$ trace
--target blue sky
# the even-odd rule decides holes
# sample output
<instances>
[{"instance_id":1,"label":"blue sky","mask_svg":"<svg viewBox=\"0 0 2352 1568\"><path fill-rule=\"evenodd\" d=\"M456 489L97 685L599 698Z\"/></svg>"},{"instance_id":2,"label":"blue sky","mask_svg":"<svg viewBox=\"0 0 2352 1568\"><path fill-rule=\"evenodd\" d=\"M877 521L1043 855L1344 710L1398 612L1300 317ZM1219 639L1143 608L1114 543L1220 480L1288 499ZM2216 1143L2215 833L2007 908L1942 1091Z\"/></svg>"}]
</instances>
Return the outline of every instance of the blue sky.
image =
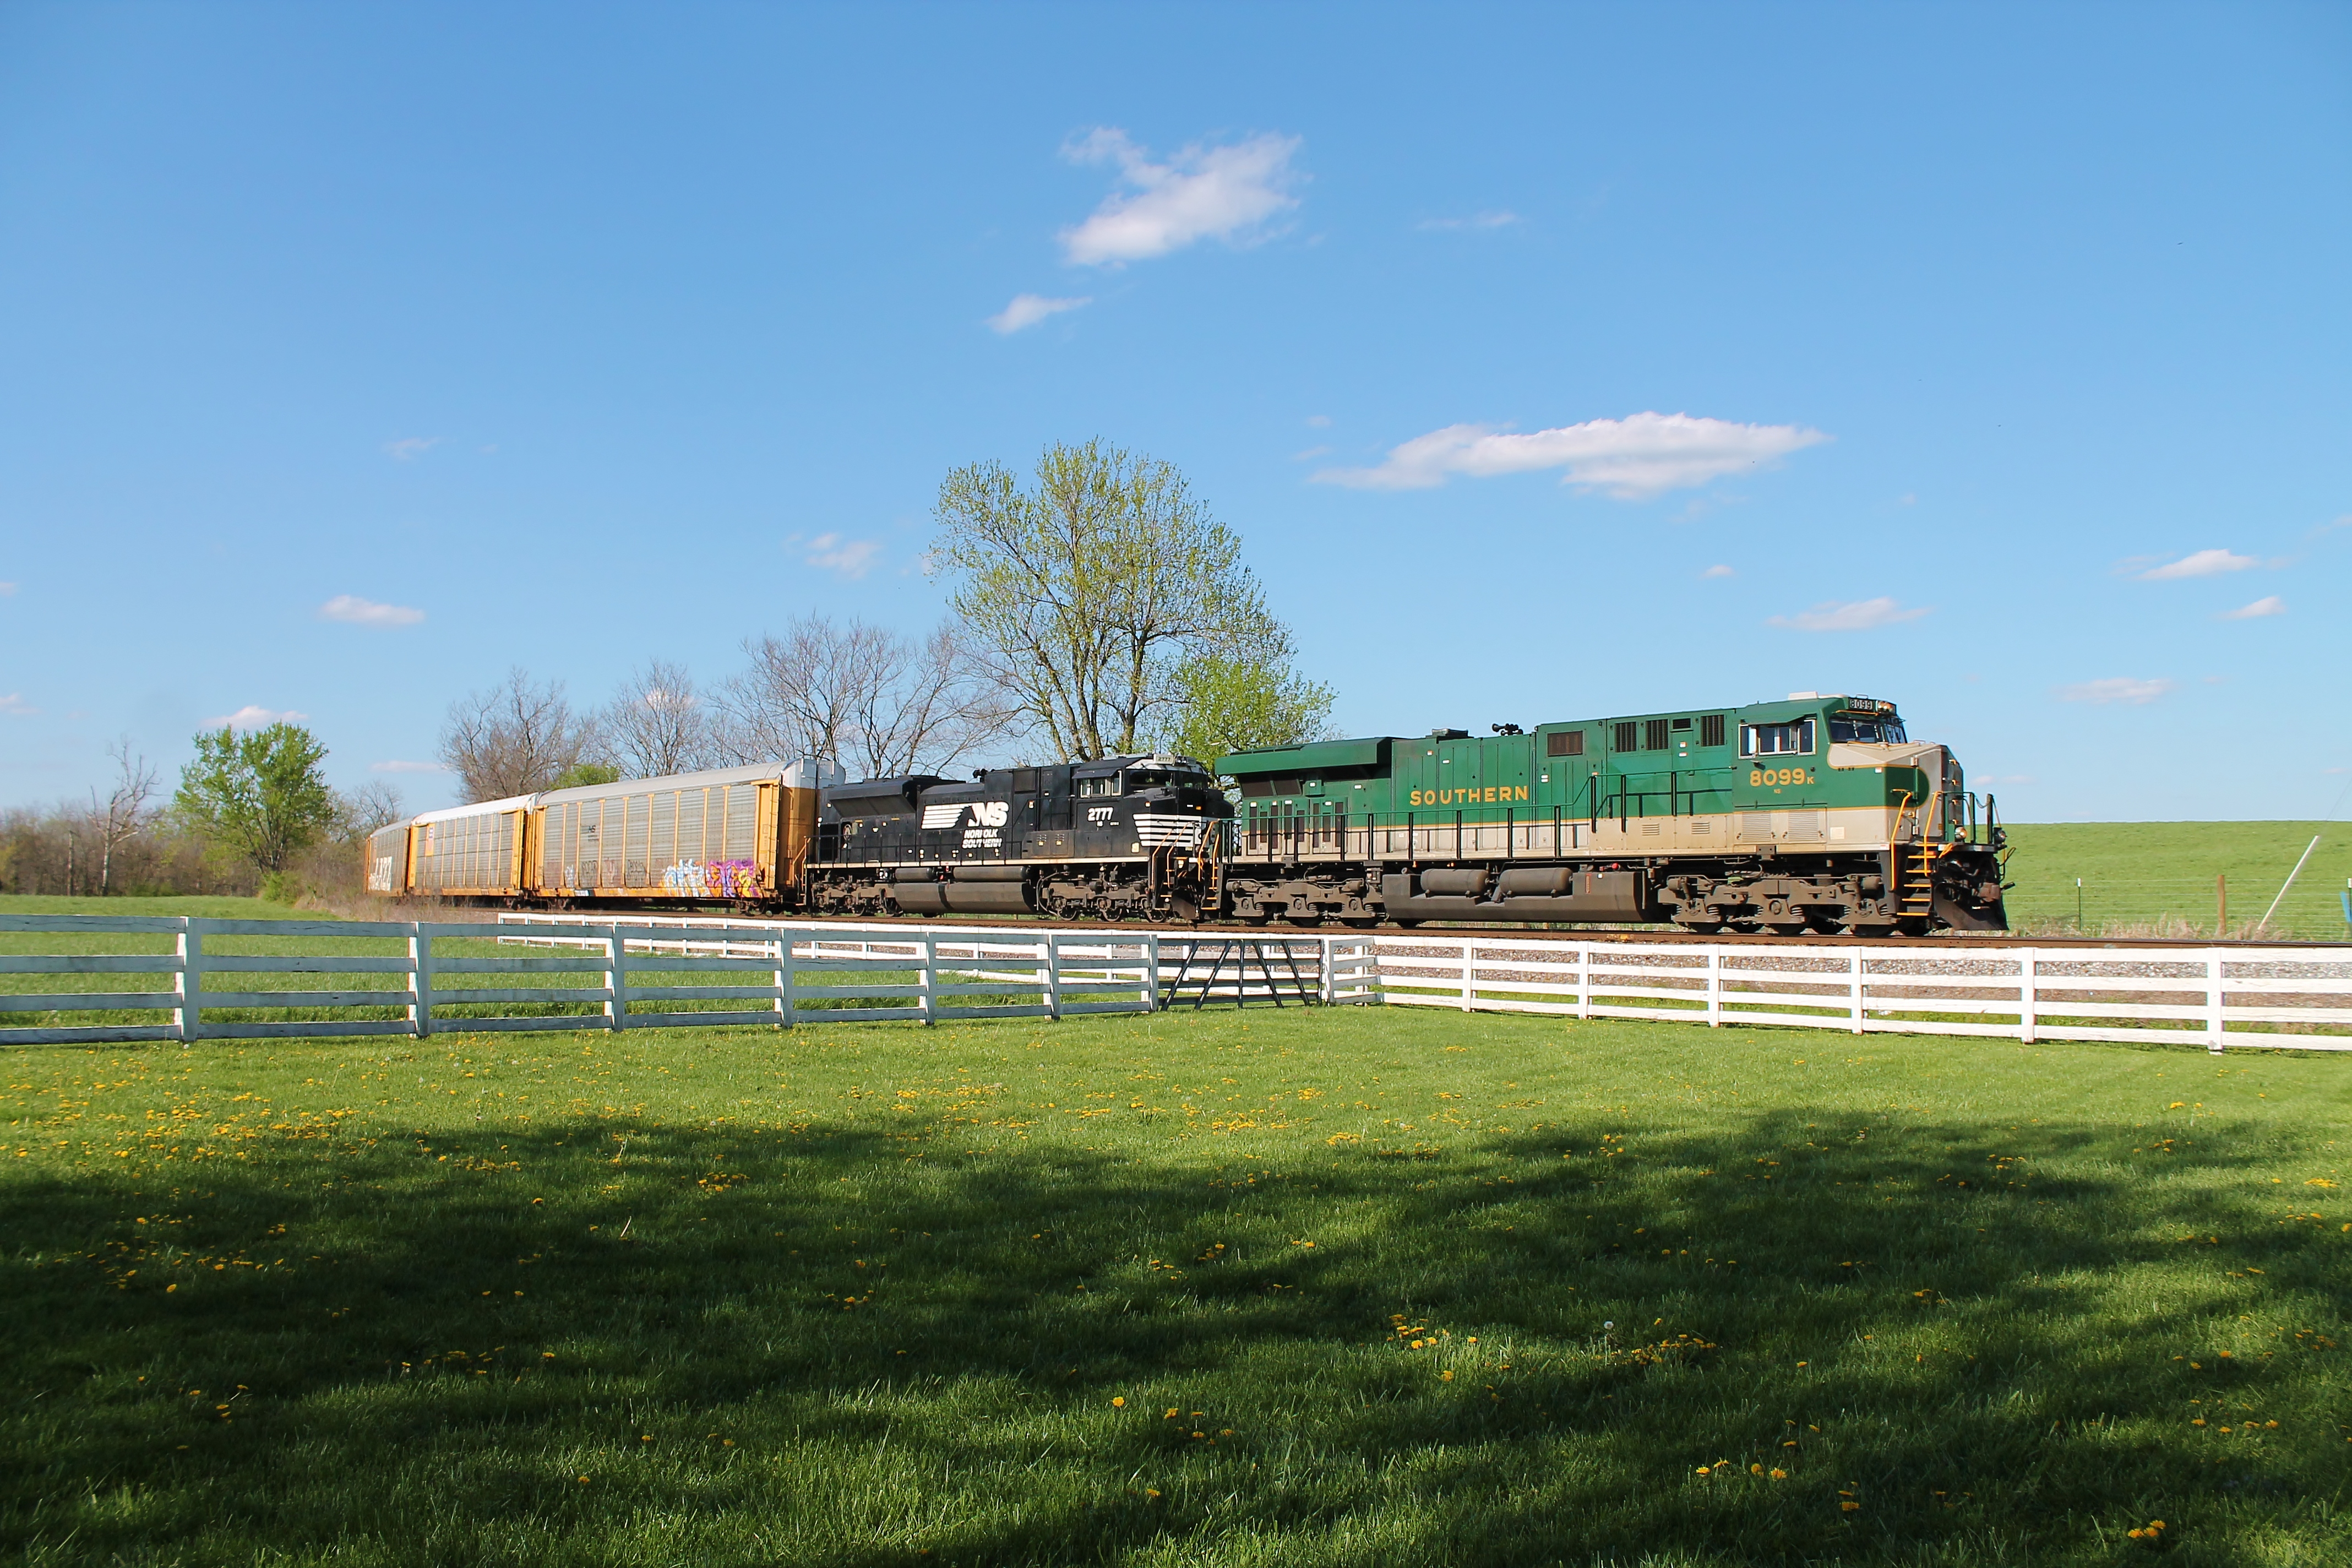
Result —
<instances>
[{"instance_id":1,"label":"blue sky","mask_svg":"<svg viewBox=\"0 0 2352 1568\"><path fill-rule=\"evenodd\" d=\"M0 805L81 792L119 733L175 769L196 727L238 712L305 714L344 784L389 776L418 808L449 799L446 777L424 772L448 702L520 663L593 702L653 654L721 679L743 640L812 607L922 629L941 608L916 565L945 471L1097 434L1174 462L1234 527L1350 732L1409 732L1848 689L1899 700L1916 736L1946 740L2016 819L2319 816L2352 782L2346 683L2352 521L2352 11L2340 6L133 6L14 5L0 13Z\"/></svg>"}]
</instances>

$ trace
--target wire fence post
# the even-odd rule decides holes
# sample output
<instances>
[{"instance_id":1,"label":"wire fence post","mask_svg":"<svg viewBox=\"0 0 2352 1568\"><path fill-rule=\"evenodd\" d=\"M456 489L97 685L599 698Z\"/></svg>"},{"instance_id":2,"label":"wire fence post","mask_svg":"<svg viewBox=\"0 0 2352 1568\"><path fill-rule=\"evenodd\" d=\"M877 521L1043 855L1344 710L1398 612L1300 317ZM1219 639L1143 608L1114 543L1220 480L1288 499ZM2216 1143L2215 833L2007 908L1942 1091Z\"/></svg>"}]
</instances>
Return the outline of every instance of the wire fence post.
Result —
<instances>
[{"instance_id":1,"label":"wire fence post","mask_svg":"<svg viewBox=\"0 0 2352 1568\"><path fill-rule=\"evenodd\" d=\"M2217 948L2209 952L2206 958L2207 971L2206 1006L2209 1052L2217 1055L2221 1054L2224 1048L2223 980L2223 952Z\"/></svg>"},{"instance_id":2,"label":"wire fence post","mask_svg":"<svg viewBox=\"0 0 2352 1568\"><path fill-rule=\"evenodd\" d=\"M175 950L180 970L175 977L174 990L178 1004L173 1015L179 1042L184 1047L200 1037L202 937L197 919L186 917L177 936Z\"/></svg>"}]
</instances>

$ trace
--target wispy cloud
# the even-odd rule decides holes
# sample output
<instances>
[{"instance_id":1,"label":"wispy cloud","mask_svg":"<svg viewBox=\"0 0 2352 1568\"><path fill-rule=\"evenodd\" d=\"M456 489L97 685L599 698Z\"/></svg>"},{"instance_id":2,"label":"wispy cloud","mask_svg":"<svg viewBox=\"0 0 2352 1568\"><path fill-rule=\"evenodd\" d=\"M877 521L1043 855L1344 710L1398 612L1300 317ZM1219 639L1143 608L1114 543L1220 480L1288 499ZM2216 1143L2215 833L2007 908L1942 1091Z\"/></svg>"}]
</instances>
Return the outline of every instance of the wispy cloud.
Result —
<instances>
[{"instance_id":1,"label":"wispy cloud","mask_svg":"<svg viewBox=\"0 0 2352 1568\"><path fill-rule=\"evenodd\" d=\"M2207 549L2195 552L2177 561L2154 566L2134 574L2137 580L2152 582L2190 579L2222 574L2253 568L2262 563L2255 558L2234 553L2225 549Z\"/></svg>"},{"instance_id":2,"label":"wispy cloud","mask_svg":"<svg viewBox=\"0 0 2352 1568\"><path fill-rule=\"evenodd\" d=\"M2224 614L2220 618L2233 620L2244 620L2285 615L2288 609L2281 596L2268 595Z\"/></svg>"},{"instance_id":3,"label":"wispy cloud","mask_svg":"<svg viewBox=\"0 0 2352 1568\"><path fill-rule=\"evenodd\" d=\"M2062 701L2111 704L2146 705L2177 689L2179 683L2169 679L2108 678L2054 688L2053 694Z\"/></svg>"},{"instance_id":4,"label":"wispy cloud","mask_svg":"<svg viewBox=\"0 0 2352 1568\"><path fill-rule=\"evenodd\" d=\"M1008 335L1034 325L1055 314L1077 310L1092 302L1091 297L1052 298L1031 293L1016 295L1000 313L986 319L984 324L1000 334Z\"/></svg>"},{"instance_id":5,"label":"wispy cloud","mask_svg":"<svg viewBox=\"0 0 2352 1568\"><path fill-rule=\"evenodd\" d=\"M422 622L427 617L422 609L375 602L352 595L341 595L330 599L319 607L317 615L320 619L381 628L412 626Z\"/></svg>"},{"instance_id":6,"label":"wispy cloud","mask_svg":"<svg viewBox=\"0 0 2352 1568\"><path fill-rule=\"evenodd\" d=\"M443 773L451 771L439 762L391 760L369 763L370 772L381 773L405 774L422 774Z\"/></svg>"},{"instance_id":7,"label":"wispy cloud","mask_svg":"<svg viewBox=\"0 0 2352 1568\"><path fill-rule=\"evenodd\" d=\"M1334 448L1327 445L1318 445L1299 450L1292 455L1292 461L1306 461L1329 455Z\"/></svg>"},{"instance_id":8,"label":"wispy cloud","mask_svg":"<svg viewBox=\"0 0 2352 1568\"><path fill-rule=\"evenodd\" d=\"M1772 464L1791 452L1832 439L1822 432L1804 426L1740 424L1706 417L1646 412L1525 434L1506 434L1496 426L1465 424L1447 426L1398 445L1378 467L1326 470L1313 476L1318 481L1367 489L1398 489L1435 488L1455 474L1476 478L1564 468L1563 484L1601 490L1620 500L1647 500L1671 489L1701 486L1720 477Z\"/></svg>"},{"instance_id":9,"label":"wispy cloud","mask_svg":"<svg viewBox=\"0 0 2352 1568\"><path fill-rule=\"evenodd\" d=\"M1516 225L1523 221L1519 215L1507 210L1490 210L1465 217L1434 217L1423 220L1415 226L1422 231L1450 232L1491 230Z\"/></svg>"},{"instance_id":10,"label":"wispy cloud","mask_svg":"<svg viewBox=\"0 0 2352 1568\"><path fill-rule=\"evenodd\" d=\"M1730 578L1736 575L1735 570L1730 565L1718 563L1708 567L1702 572L1701 576L1707 579L1722 579Z\"/></svg>"},{"instance_id":11,"label":"wispy cloud","mask_svg":"<svg viewBox=\"0 0 2352 1568\"><path fill-rule=\"evenodd\" d=\"M18 584L12 581L0 581L0 597L12 597L18 592Z\"/></svg>"},{"instance_id":12,"label":"wispy cloud","mask_svg":"<svg viewBox=\"0 0 2352 1568\"><path fill-rule=\"evenodd\" d=\"M880 542L868 540L846 540L838 533L827 532L810 539L806 564L821 569L832 571L852 580L862 578L871 568L882 547Z\"/></svg>"},{"instance_id":13,"label":"wispy cloud","mask_svg":"<svg viewBox=\"0 0 2352 1568\"><path fill-rule=\"evenodd\" d=\"M1305 422L1310 428L1328 428L1332 423L1331 416L1318 414L1307 416Z\"/></svg>"},{"instance_id":14,"label":"wispy cloud","mask_svg":"<svg viewBox=\"0 0 2352 1568\"><path fill-rule=\"evenodd\" d=\"M248 704L232 713L207 719L203 722L207 729L225 727L235 730L258 730L278 722L292 722L308 719L308 714L295 710L272 710L257 705Z\"/></svg>"},{"instance_id":15,"label":"wispy cloud","mask_svg":"<svg viewBox=\"0 0 2352 1568\"><path fill-rule=\"evenodd\" d=\"M15 717L27 717L37 716L42 710L25 701L20 693L11 692L0 697L0 715Z\"/></svg>"},{"instance_id":16,"label":"wispy cloud","mask_svg":"<svg viewBox=\"0 0 2352 1568\"><path fill-rule=\"evenodd\" d=\"M394 440L385 444L383 450L396 460L404 462L411 461L441 443L443 438L438 437L412 437Z\"/></svg>"},{"instance_id":17,"label":"wispy cloud","mask_svg":"<svg viewBox=\"0 0 2352 1568\"><path fill-rule=\"evenodd\" d=\"M1777 627L1816 633L1868 631L1916 620L1931 613L1930 607L1905 607L1890 595L1853 602L1824 602L1791 616L1770 617L1768 624Z\"/></svg>"},{"instance_id":18,"label":"wispy cloud","mask_svg":"<svg viewBox=\"0 0 2352 1568\"><path fill-rule=\"evenodd\" d=\"M1299 178L1290 165L1301 139L1268 133L1222 146L1187 145L1160 163L1117 128L1099 128L1065 145L1064 155L1075 163L1116 163L1125 191L1115 191L1084 221L1059 233L1066 258L1075 264L1115 267L1163 255L1211 237L1241 244L1262 236L1266 222L1299 205L1290 189Z\"/></svg>"}]
</instances>

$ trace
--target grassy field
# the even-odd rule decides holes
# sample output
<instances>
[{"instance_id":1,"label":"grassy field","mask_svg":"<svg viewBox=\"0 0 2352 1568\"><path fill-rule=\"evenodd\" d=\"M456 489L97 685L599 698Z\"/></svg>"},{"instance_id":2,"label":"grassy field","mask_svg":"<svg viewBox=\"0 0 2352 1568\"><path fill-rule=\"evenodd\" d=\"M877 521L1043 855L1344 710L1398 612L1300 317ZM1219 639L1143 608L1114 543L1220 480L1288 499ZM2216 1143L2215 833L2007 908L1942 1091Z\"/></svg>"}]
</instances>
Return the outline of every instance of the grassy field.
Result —
<instances>
[{"instance_id":1,"label":"grassy field","mask_svg":"<svg viewBox=\"0 0 2352 1568\"><path fill-rule=\"evenodd\" d=\"M1376 1009L950 1026L435 1038L430 1041L11 1051L0 1114L7 1415L0 1426L0 1543L22 1563L2339 1563L2352 1558L2352 1392L2341 1344L2352 1287L2352 1082L2341 1059L1774 1034Z\"/></svg>"},{"instance_id":2,"label":"grassy field","mask_svg":"<svg viewBox=\"0 0 2352 1568\"><path fill-rule=\"evenodd\" d=\"M2017 883L2007 898L2011 922L2018 930L2053 932L2076 929L2076 877L2083 879L2082 928L2095 934L2215 934L2217 927L2216 876L2227 875L2231 935L2243 935L2263 915L2315 834L2322 838L2272 924L2276 934L2341 941L2352 936L2340 900L2352 875L2352 825L2321 822L2012 824L2008 876Z\"/></svg>"}]
</instances>

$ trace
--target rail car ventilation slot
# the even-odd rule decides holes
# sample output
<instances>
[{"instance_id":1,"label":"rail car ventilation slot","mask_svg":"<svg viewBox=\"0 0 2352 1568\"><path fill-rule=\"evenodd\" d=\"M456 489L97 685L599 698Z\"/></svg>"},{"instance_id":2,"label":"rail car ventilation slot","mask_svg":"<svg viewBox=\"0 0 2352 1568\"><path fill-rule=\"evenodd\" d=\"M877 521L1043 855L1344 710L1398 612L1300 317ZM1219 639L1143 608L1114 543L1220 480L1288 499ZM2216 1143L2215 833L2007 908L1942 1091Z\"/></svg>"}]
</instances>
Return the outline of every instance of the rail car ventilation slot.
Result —
<instances>
[{"instance_id":1,"label":"rail car ventilation slot","mask_svg":"<svg viewBox=\"0 0 2352 1568\"><path fill-rule=\"evenodd\" d=\"M1614 749L1620 752L1631 752L1639 749L1640 727L1637 721L1618 722L1614 727Z\"/></svg>"},{"instance_id":2,"label":"rail car ventilation slot","mask_svg":"<svg viewBox=\"0 0 2352 1568\"><path fill-rule=\"evenodd\" d=\"M1546 740L1546 754L1549 757L1580 756L1585 753L1585 736L1582 731L1557 731L1548 733Z\"/></svg>"},{"instance_id":3,"label":"rail car ventilation slot","mask_svg":"<svg viewBox=\"0 0 2352 1568\"><path fill-rule=\"evenodd\" d=\"M1662 824L1655 820L1648 820L1643 823L1642 832L1644 837L1657 837L1662 836Z\"/></svg>"},{"instance_id":4,"label":"rail car ventilation slot","mask_svg":"<svg viewBox=\"0 0 2352 1568\"><path fill-rule=\"evenodd\" d=\"M1700 725L1700 745L1705 746L1720 746L1726 743L1727 727L1726 716L1722 714L1702 715Z\"/></svg>"},{"instance_id":5,"label":"rail car ventilation slot","mask_svg":"<svg viewBox=\"0 0 2352 1568\"><path fill-rule=\"evenodd\" d=\"M1662 718L1645 721L1644 749L1654 751L1667 749L1670 743L1670 721Z\"/></svg>"}]
</instances>

